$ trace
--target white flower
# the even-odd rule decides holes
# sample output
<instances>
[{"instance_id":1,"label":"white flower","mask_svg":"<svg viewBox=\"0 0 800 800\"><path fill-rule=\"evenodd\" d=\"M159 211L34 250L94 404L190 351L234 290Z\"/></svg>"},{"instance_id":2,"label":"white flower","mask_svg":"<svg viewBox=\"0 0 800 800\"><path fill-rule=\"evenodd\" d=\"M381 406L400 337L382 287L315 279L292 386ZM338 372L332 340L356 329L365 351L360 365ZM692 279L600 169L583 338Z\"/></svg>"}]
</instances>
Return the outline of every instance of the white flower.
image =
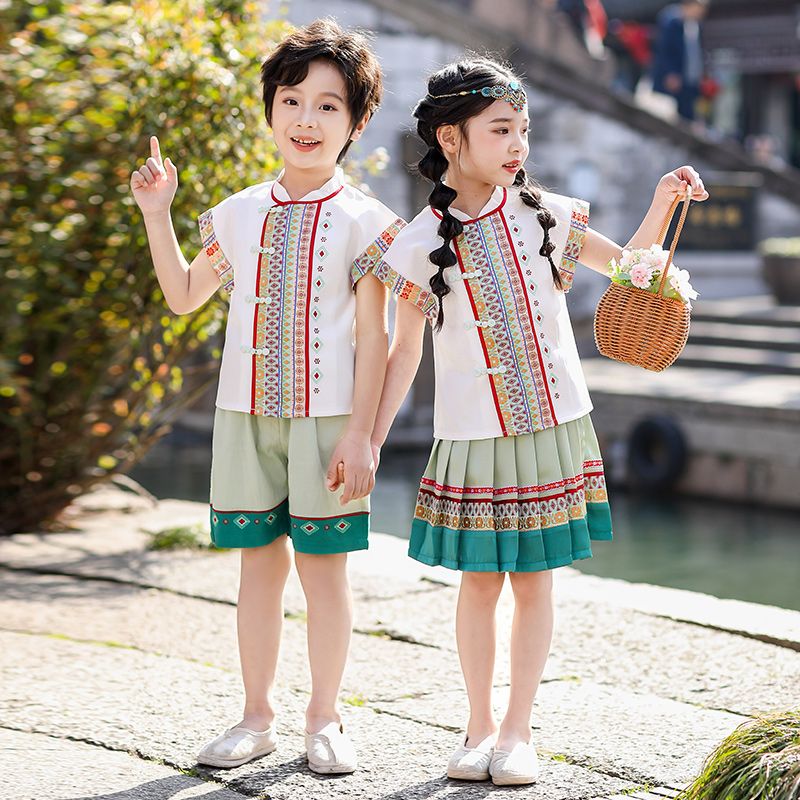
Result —
<instances>
[{"instance_id":1,"label":"white flower","mask_svg":"<svg viewBox=\"0 0 800 800\"><path fill-rule=\"evenodd\" d=\"M669 282L670 286L683 300L687 302L698 297L698 294L691 285L688 271L674 266L670 269L669 276Z\"/></svg>"}]
</instances>

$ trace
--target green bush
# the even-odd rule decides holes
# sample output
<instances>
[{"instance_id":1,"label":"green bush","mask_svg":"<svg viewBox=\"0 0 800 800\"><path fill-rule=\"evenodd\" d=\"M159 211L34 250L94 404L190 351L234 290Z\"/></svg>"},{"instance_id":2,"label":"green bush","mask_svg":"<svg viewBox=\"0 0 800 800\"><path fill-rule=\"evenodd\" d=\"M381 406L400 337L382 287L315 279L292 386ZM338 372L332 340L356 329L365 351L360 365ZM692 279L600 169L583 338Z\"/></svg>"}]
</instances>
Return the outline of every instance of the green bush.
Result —
<instances>
[{"instance_id":1,"label":"green bush","mask_svg":"<svg viewBox=\"0 0 800 800\"><path fill-rule=\"evenodd\" d=\"M66 3L29 1L4 3L0 25L0 159L0 320L0 533L32 529L64 508L74 496L113 473L127 471L164 432L169 421L213 379L216 362L208 364L224 320L224 303L218 298L190 316L176 317L168 312L155 279L141 218L128 189L130 171L148 155L148 136L154 132L180 171L180 185L173 209L176 232L190 260L200 247L195 216L231 192L269 178L277 169L274 147L266 129L258 82L260 62L287 26L279 21L263 22L258 4L202 2L198 0Z\"/></svg>"}]
</instances>

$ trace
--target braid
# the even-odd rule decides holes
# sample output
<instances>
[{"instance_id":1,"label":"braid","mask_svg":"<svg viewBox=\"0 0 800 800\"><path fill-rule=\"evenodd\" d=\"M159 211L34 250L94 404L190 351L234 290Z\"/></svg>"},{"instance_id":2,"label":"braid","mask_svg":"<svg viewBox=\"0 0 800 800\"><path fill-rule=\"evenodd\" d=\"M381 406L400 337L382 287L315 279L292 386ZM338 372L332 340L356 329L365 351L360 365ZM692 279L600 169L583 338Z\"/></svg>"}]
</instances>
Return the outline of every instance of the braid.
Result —
<instances>
[{"instance_id":1,"label":"braid","mask_svg":"<svg viewBox=\"0 0 800 800\"><path fill-rule=\"evenodd\" d=\"M553 281L559 290L563 290L563 283L559 271L553 261L552 256L555 246L551 241L549 231L557 224L554 215L541 203L541 193L534 183L529 179L524 169L521 166L514 180L514 186L518 187L520 198L525 205L536 211L538 220L543 230L543 242L539 251L540 255L547 258L550 264Z\"/></svg>"},{"instance_id":2,"label":"braid","mask_svg":"<svg viewBox=\"0 0 800 800\"><path fill-rule=\"evenodd\" d=\"M438 227L437 233L443 240L443 244L428 255L430 260L438 270L430 279L430 288L439 301L439 308L435 331L440 331L444 322L443 299L451 290L444 277L444 269L453 266L457 263L457 259L451 247L451 243L463 230L463 224L449 212L450 205L457 196L457 192L443 183L442 179L448 167L447 159L438 147L431 145L418 165L419 173L435 184L428 198L430 206L442 213L442 219Z\"/></svg>"}]
</instances>

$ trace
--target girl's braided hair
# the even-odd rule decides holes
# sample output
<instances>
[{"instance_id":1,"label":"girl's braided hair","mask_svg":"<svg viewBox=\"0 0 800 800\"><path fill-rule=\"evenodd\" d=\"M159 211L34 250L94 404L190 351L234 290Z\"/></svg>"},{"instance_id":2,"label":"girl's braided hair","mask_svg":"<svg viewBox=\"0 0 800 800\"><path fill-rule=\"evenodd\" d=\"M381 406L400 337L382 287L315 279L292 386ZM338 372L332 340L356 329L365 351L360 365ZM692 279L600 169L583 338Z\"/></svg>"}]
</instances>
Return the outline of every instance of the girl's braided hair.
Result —
<instances>
[{"instance_id":1,"label":"girl's braided hair","mask_svg":"<svg viewBox=\"0 0 800 800\"><path fill-rule=\"evenodd\" d=\"M463 232L463 224L448 210L458 193L442 181L448 167L448 162L437 140L437 129L444 125L457 125L466 135L466 123L496 101L479 93L445 97L441 96L520 80L510 70L492 59L484 58L470 58L449 65L432 75L428 82L428 93L417 105L413 113L417 121L417 133L429 149L418 164L418 171L434 184L428 199L430 206L443 216L437 230L443 241L441 246L431 252L428 257L438 271L430 278L430 287L439 300L439 311L435 330L439 331L444 323L443 299L451 291L444 277L444 270L458 263L450 243ZM549 232L556 224L555 216L542 204L540 188L526 175L524 168L519 168L513 185L518 188L522 202L535 211L543 232L543 239L539 254L549 260L554 283L559 289L563 288L559 272L551 258L555 247L551 241Z\"/></svg>"}]
</instances>

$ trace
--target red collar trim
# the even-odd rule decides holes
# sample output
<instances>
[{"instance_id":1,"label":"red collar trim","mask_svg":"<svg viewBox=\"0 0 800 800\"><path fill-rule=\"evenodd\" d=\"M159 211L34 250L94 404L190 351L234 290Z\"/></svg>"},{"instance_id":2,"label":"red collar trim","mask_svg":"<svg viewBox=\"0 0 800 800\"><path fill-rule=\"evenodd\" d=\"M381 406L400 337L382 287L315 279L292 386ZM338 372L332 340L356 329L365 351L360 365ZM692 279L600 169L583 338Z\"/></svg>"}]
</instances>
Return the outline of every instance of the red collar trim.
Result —
<instances>
[{"instance_id":1,"label":"red collar trim","mask_svg":"<svg viewBox=\"0 0 800 800\"><path fill-rule=\"evenodd\" d=\"M463 220L458 220L465 224L470 224L476 222L497 212L505 205L508 193L506 188L504 186L502 198L496 207L476 218ZM430 210L441 220L444 216L436 209L430 206L429 205Z\"/></svg>"},{"instance_id":2,"label":"red collar trim","mask_svg":"<svg viewBox=\"0 0 800 800\"><path fill-rule=\"evenodd\" d=\"M289 200L283 201L278 199L275 195L274 188L274 183L271 189L271 198L275 205L283 206L288 205L322 203L334 198L344 187L344 184L327 196L323 198L311 200Z\"/></svg>"}]
</instances>

